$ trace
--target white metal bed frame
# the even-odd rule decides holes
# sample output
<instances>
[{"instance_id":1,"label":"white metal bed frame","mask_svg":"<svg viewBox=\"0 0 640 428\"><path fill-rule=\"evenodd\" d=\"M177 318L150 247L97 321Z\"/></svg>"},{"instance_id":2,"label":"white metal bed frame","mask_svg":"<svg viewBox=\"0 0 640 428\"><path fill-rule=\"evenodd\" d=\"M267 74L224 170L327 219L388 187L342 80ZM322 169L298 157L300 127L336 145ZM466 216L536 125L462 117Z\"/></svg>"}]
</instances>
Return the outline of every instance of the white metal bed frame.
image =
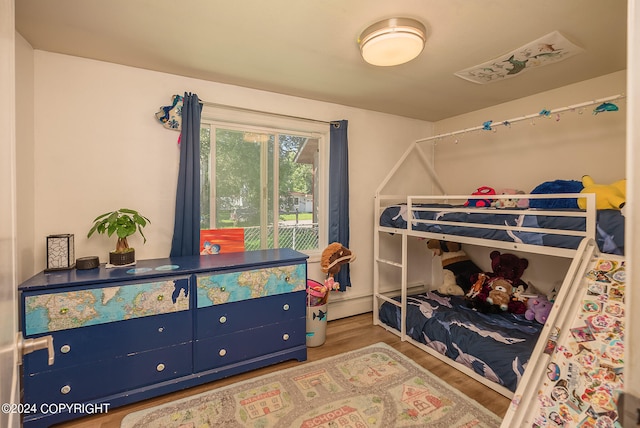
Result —
<instances>
[{"instance_id":1,"label":"white metal bed frame","mask_svg":"<svg viewBox=\"0 0 640 428\"><path fill-rule=\"evenodd\" d=\"M521 210L497 209L479 211L483 213L546 215L574 217L583 217L586 222L586 231L573 231L455 222L445 222L438 220L413 220L413 213L419 211L458 212L478 212L476 208L469 208L461 206L452 208L423 208L416 204L431 203L460 204L469 199L470 195L446 195L434 169L419 144L424 140L419 140L410 146L376 191L375 202L373 300L373 324L379 325L400 337L402 341L406 341L473 378L488 387L509 398L513 397L514 393L502 386L479 375L469 368L452 360L429 347L410 338L406 331L406 319L408 288L408 246L410 237L441 240L501 249L548 255L573 259L564 280L552 312L541 333L531 358L539 354L539 348L543 347L552 328L562 328L557 325L565 320L557 309L566 301L571 302L580 281L582 270L598 250L595 243L596 229L595 194L515 195L491 195L492 199L508 199L513 197L535 199L547 199L586 198L586 211L550 211L535 209ZM581 237L582 241L577 249L568 249L453 235L415 230L411 224L424 223L519 232L546 233ZM389 195L381 193L389 181L413 151L417 152L434 184L440 191L442 195ZM379 225L379 219L385 207L405 202L407 209L407 228L392 228ZM394 260L385 259L380 256L380 234L393 234L401 238L401 251L398 259ZM401 308L401 327L400 331L383 324L379 319L379 307L384 301ZM381 292L380 275L380 265L392 266L400 270L400 285L393 291ZM528 364L523 377L529 377L538 364ZM391 298L400 291L400 301Z\"/></svg>"}]
</instances>

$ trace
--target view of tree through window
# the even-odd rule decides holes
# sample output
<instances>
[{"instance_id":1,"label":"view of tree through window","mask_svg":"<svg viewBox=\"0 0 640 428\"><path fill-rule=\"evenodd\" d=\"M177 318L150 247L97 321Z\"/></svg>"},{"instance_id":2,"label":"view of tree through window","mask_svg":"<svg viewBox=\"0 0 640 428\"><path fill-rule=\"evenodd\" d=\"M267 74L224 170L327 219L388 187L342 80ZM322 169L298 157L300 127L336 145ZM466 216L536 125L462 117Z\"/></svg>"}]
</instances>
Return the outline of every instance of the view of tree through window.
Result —
<instances>
[{"instance_id":1,"label":"view of tree through window","mask_svg":"<svg viewBox=\"0 0 640 428\"><path fill-rule=\"evenodd\" d=\"M201 131L201 229L244 228L246 250L287 247L302 250L318 250L318 199L317 172L319 139L288 132L257 132L203 124Z\"/></svg>"}]
</instances>

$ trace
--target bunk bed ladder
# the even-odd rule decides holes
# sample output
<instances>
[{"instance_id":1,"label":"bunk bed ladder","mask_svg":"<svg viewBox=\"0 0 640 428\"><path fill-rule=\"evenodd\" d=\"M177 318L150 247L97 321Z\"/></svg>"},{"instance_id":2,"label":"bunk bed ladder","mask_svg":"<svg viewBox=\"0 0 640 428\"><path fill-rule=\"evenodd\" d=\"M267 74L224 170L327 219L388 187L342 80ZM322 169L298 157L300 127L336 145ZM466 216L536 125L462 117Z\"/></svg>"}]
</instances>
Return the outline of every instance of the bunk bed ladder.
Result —
<instances>
[{"instance_id":1,"label":"bunk bed ladder","mask_svg":"<svg viewBox=\"0 0 640 428\"><path fill-rule=\"evenodd\" d=\"M381 192L409 156L415 151L436 188L443 194L447 194L432 163L420 145L424 140L415 140L406 150L376 190L374 208L375 217L374 248L373 302L373 324L381 326L396 334L397 332L389 329L379 321L379 300L386 301L401 308L401 330L399 335L402 341L406 341L406 312L407 302L408 252L408 236L407 231L398 231L402 237L401 261L397 262L381 258L379 237L382 232L379 228L378 217L381 212ZM384 295L380 291L380 264L393 266L401 269L401 301L399 302ZM433 143L430 149L435 150ZM386 196L391 199L398 197ZM432 160L435 154L431 153Z\"/></svg>"},{"instance_id":2,"label":"bunk bed ladder","mask_svg":"<svg viewBox=\"0 0 640 428\"><path fill-rule=\"evenodd\" d=\"M374 251L373 294L373 325L381 325L379 319L378 308L379 304L378 300L380 297L380 287L379 283L380 269L379 264L381 260L380 257L380 246L379 231L377 225L378 220L377 215L380 211L380 199L378 193L374 199L374 221L376 225L374 228Z\"/></svg>"},{"instance_id":3,"label":"bunk bed ladder","mask_svg":"<svg viewBox=\"0 0 640 428\"><path fill-rule=\"evenodd\" d=\"M406 338L406 318L405 316L407 304L407 282L408 270L407 266L408 256L407 252L408 244L408 237L406 233L402 233L401 254L401 260L398 262L387 259L383 259L380 254L380 245L379 238L381 233L376 226L374 237L374 259L373 292L373 324L387 327L379 321L379 309L380 301L385 301L399 307L401 311L401 330L398 334L403 342ZM401 269L401 298L400 302L384 295L380 291L380 265L382 264L395 267ZM380 197L375 197L375 212L380 213Z\"/></svg>"}]
</instances>

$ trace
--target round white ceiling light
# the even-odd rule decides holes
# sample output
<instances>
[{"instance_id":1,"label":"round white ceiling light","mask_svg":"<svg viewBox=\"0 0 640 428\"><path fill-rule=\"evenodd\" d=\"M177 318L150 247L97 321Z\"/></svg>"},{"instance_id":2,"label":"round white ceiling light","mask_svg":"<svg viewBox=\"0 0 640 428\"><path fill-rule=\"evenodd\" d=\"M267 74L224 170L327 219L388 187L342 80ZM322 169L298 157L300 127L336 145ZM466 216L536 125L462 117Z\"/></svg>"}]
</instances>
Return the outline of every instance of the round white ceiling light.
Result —
<instances>
[{"instance_id":1,"label":"round white ceiling light","mask_svg":"<svg viewBox=\"0 0 640 428\"><path fill-rule=\"evenodd\" d=\"M412 60L418 56L424 48L426 37L426 27L418 21L410 18L390 18L376 23L366 28L358 38L358 42L363 59L370 64L378 66L392 66L402 64Z\"/></svg>"}]
</instances>

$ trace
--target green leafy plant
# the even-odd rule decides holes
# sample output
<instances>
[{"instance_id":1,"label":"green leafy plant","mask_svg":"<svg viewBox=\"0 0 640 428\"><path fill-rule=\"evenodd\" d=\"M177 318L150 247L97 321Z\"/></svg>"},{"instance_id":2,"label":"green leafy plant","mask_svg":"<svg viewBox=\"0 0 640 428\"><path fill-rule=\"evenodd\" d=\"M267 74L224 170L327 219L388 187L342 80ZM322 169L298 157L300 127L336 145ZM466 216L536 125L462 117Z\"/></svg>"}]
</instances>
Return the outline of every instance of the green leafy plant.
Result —
<instances>
[{"instance_id":1,"label":"green leafy plant","mask_svg":"<svg viewBox=\"0 0 640 428\"><path fill-rule=\"evenodd\" d=\"M132 235L138 231L146 244L146 238L142 230L150 221L148 218L131 209L123 209L125 208L106 213L99 216L94 219L94 223L87 236L89 238L95 233L102 234L106 233L110 238L115 232L118 238L115 251L117 253L122 253L132 251L127 242L127 237Z\"/></svg>"}]
</instances>

